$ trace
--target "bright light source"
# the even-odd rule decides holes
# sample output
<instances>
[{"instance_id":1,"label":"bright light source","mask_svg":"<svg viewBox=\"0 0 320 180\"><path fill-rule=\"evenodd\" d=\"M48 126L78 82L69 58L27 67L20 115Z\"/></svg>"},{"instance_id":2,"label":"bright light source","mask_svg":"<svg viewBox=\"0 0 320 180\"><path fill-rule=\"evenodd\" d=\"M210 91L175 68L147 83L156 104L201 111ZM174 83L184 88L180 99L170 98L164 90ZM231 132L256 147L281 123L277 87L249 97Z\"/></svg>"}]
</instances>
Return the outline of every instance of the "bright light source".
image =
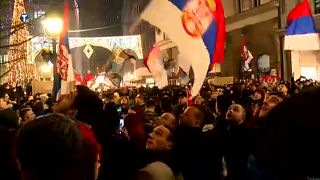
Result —
<instances>
[{"instance_id":1,"label":"bright light source","mask_svg":"<svg viewBox=\"0 0 320 180\"><path fill-rule=\"evenodd\" d=\"M48 64L44 64L46 65L42 65L40 68L42 73L50 73L52 69L52 67Z\"/></svg>"},{"instance_id":2,"label":"bright light source","mask_svg":"<svg viewBox=\"0 0 320 180\"><path fill-rule=\"evenodd\" d=\"M45 34L50 37L59 37L60 34L63 30L63 20L60 18L49 18L42 21L42 22L44 29Z\"/></svg>"}]
</instances>

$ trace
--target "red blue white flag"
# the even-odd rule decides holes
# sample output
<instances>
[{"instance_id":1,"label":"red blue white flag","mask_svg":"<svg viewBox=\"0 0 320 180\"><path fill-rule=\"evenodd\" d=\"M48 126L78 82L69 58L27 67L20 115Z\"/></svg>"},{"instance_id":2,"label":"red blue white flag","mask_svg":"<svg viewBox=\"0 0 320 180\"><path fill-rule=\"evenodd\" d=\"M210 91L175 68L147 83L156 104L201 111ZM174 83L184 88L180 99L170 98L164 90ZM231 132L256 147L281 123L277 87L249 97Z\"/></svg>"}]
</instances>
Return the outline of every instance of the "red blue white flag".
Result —
<instances>
[{"instance_id":1,"label":"red blue white flag","mask_svg":"<svg viewBox=\"0 0 320 180\"><path fill-rule=\"evenodd\" d=\"M163 88L168 85L167 73L164 67L164 65L162 59L160 48L159 46L155 46L151 51L149 54L149 55L144 61L145 66L146 66L152 75L154 79L156 84L159 88Z\"/></svg>"},{"instance_id":2,"label":"red blue white flag","mask_svg":"<svg viewBox=\"0 0 320 180\"><path fill-rule=\"evenodd\" d=\"M69 29L69 10L68 1L65 1L64 9L63 26L63 30L61 34L60 35L59 45L57 61L57 71L61 78L61 94L63 94L67 93L67 89L68 83L74 81L74 76L72 62L69 45L68 31Z\"/></svg>"},{"instance_id":3,"label":"red blue white flag","mask_svg":"<svg viewBox=\"0 0 320 180\"><path fill-rule=\"evenodd\" d=\"M287 27L285 39L285 44L284 48L287 50L319 50L320 48L319 39L319 35L316 29L309 2L308 0L303 0L303 2L299 3L289 14L287 18Z\"/></svg>"},{"instance_id":4,"label":"red blue white flag","mask_svg":"<svg viewBox=\"0 0 320 180\"><path fill-rule=\"evenodd\" d=\"M184 72L189 72L191 66L194 72L194 84L192 88L192 95L196 96L200 90L209 68L213 66L216 63L222 63L224 59L224 51L226 34L225 25L225 19L221 0L174 0L170 1L166 0L152 0L140 15L140 18L147 21L151 24L157 27L167 35L175 45L177 45L179 51L178 60L178 64Z\"/></svg>"}]
</instances>

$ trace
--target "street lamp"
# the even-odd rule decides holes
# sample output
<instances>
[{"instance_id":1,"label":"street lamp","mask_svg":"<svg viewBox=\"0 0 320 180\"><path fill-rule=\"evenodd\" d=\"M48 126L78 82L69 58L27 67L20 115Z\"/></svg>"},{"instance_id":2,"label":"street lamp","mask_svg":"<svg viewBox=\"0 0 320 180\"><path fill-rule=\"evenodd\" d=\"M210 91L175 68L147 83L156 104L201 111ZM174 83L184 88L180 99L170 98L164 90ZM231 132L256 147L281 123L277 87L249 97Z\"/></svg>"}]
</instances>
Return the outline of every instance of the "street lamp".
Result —
<instances>
[{"instance_id":1,"label":"street lamp","mask_svg":"<svg viewBox=\"0 0 320 180\"><path fill-rule=\"evenodd\" d=\"M51 58L51 62L53 65L53 75L54 79L53 86L53 94L54 98L55 96L58 91L59 90L54 87L58 87L59 81L59 75L57 75L57 65L56 67L57 53L56 47L57 45L57 41L59 38L63 30L63 21L61 18L57 17L49 17L51 18L47 18L42 22L44 33L46 36L52 39L53 53L53 54Z\"/></svg>"},{"instance_id":2,"label":"street lamp","mask_svg":"<svg viewBox=\"0 0 320 180\"><path fill-rule=\"evenodd\" d=\"M57 17L49 17L51 18L47 18L42 21L43 29L44 33L47 37L52 39L53 50L53 54L54 58L52 63L55 64L56 57L57 53L56 50L57 40L59 39L61 32L62 34L63 28L63 21L61 18Z\"/></svg>"},{"instance_id":3,"label":"street lamp","mask_svg":"<svg viewBox=\"0 0 320 180\"><path fill-rule=\"evenodd\" d=\"M57 17L52 17L54 18L48 18L43 21L42 20L42 24L44 29L44 34L48 37L56 39L59 38L61 31L62 33L63 27L63 21L62 19Z\"/></svg>"}]
</instances>

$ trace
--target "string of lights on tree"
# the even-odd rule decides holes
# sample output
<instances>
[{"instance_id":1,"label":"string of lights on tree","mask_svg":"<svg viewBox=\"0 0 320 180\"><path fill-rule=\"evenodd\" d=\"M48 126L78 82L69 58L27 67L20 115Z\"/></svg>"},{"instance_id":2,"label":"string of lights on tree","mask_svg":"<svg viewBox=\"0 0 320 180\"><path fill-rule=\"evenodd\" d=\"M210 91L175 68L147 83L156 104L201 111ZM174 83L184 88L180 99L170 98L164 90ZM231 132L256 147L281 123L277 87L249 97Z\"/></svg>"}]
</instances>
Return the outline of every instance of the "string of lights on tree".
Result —
<instances>
[{"instance_id":1,"label":"string of lights on tree","mask_svg":"<svg viewBox=\"0 0 320 180\"><path fill-rule=\"evenodd\" d=\"M22 84L26 82L28 80L32 78L33 74L33 66L27 64L27 44L29 33L27 26L27 25L24 26L18 29L14 28L11 28L11 32L15 32L10 35L9 44L11 45L15 45L15 49L19 49L19 51L16 51L12 49L9 49L8 56L8 61L7 70L8 74L7 79L9 83L17 83ZM12 20L11 27L15 27L21 24L20 16L25 12L24 0L15 0L14 3Z\"/></svg>"}]
</instances>

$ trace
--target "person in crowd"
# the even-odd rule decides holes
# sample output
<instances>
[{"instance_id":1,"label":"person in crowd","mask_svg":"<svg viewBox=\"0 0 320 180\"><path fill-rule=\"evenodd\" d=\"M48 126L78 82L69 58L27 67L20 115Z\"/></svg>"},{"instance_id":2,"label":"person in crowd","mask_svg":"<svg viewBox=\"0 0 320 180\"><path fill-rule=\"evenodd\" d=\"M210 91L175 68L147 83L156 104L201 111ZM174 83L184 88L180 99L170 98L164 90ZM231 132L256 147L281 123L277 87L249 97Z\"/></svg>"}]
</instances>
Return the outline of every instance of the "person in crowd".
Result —
<instances>
[{"instance_id":1,"label":"person in crowd","mask_svg":"<svg viewBox=\"0 0 320 180\"><path fill-rule=\"evenodd\" d=\"M172 113L173 111L172 106L172 102L170 96L167 94L163 94L165 95L162 95L160 102L161 113Z\"/></svg>"},{"instance_id":2,"label":"person in crowd","mask_svg":"<svg viewBox=\"0 0 320 180\"><path fill-rule=\"evenodd\" d=\"M156 119L160 117L159 116L155 111L156 107L155 101L151 99L149 101L148 99L145 105L145 127L147 132L151 132L153 128L153 125Z\"/></svg>"},{"instance_id":3,"label":"person in crowd","mask_svg":"<svg viewBox=\"0 0 320 180\"><path fill-rule=\"evenodd\" d=\"M135 105L141 108L142 109L146 108L145 107L145 96L144 95L140 93L141 94L138 94L135 98Z\"/></svg>"},{"instance_id":4,"label":"person in crowd","mask_svg":"<svg viewBox=\"0 0 320 180\"><path fill-rule=\"evenodd\" d=\"M63 114L71 118L88 124L89 125L94 126L94 124L98 122L97 121L101 120L103 112L103 105L102 101L95 92L91 91L88 87L78 85L80 86L76 86L76 91L70 93L65 95L61 95L58 101L53 107L53 112Z\"/></svg>"},{"instance_id":5,"label":"person in crowd","mask_svg":"<svg viewBox=\"0 0 320 180\"><path fill-rule=\"evenodd\" d=\"M18 120L19 118L16 112L11 109L6 109L4 110L0 110L0 179L7 180L18 180L20 179L20 175L16 161L14 143L15 145L15 139L16 133L18 129Z\"/></svg>"},{"instance_id":6,"label":"person in crowd","mask_svg":"<svg viewBox=\"0 0 320 180\"><path fill-rule=\"evenodd\" d=\"M257 155L259 163L264 165L266 173L270 177L263 179L290 179L294 180L303 179L320 179L320 161L319 146L315 145L319 142L320 134L320 130L319 111L318 104L320 100L320 88L317 87L291 97L284 100L275 107L269 111L266 117L264 127L261 127L261 132L257 139L257 147L260 147Z\"/></svg>"},{"instance_id":7,"label":"person in crowd","mask_svg":"<svg viewBox=\"0 0 320 180\"><path fill-rule=\"evenodd\" d=\"M249 158L251 138L249 132L244 125L246 118L246 109L239 104L234 104L229 107L229 109L226 115L226 119L228 123L228 127L227 130L224 145L225 143L224 152L224 158L226 163L227 171L227 180L246 180L247 166L248 158Z\"/></svg>"},{"instance_id":8,"label":"person in crowd","mask_svg":"<svg viewBox=\"0 0 320 180\"><path fill-rule=\"evenodd\" d=\"M285 98L289 97L288 90L288 88L286 84L284 83L280 83L278 86L278 91L283 98Z\"/></svg>"},{"instance_id":9,"label":"person in crowd","mask_svg":"<svg viewBox=\"0 0 320 180\"><path fill-rule=\"evenodd\" d=\"M279 94L275 93L273 94L271 94L264 100L259 113L259 118L262 119L267 117L267 115L270 111L272 109L281 102L283 101L283 99Z\"/></svg>"},{"instance_id":10,"label":"person in crowd","mask_svg":"<svg viewBox=\"0 0 320 180\"><path fill-rule=\"evenodd\" d=\"M175 180L175 176L170 166L173 166L172 161L172 155L171 151L174 143L174 134L172 129L163 125L161 125L154 128L152 132L150 133L147 141L146 148L148 153L147 160L147 165L138 172L137 179L140 180Z\"/></svg>"},{"instance_id":11,"label":"person in crowd","mask_svg":"<svg viewBox=\"0 0 320 180\"><path fill-rule=\"evenodd\" d=\"M106 104L104 111L104 117L102 121L98 125L97 136L102 145L101 164L98 180L113 179L113 180L132 179L139 168L139 166L135 164L140 161L137 160L138 156L134 150L133 146L127 138L120 126L120 122L116 104L110 102Z\"/></svg>"},{"instance_id":12,"label":"person in crowd","mask_svg":"<svg viewBox=\"0 0 320 180\"><path fill-rule=\"evenodd\" d=\"M188 101L187 94L185 90L182 90L178 95L179 99L178 100L178 104L173 107L173 111L177 119L181 118L180 117L180 115L182 115L184 111L187 107L188 105Z\"/></svg>"},{"instance_id":13,"label":"person in crowd","mask_svg":"<svg viewBox=\"0 0 320 180\"><path fill-rule=\"evenodd\" d=\"M145 129L144 122L145 122L144 118L145 117L138 113L135 114L133 113L130 113L125 117L124 122L125 127L128 138L132 143L138 151L140 151L144 149L145 147L147 136Z\"/></svg>"},{"instance_id":14,"label":"person in crowd","mask_svg":"<svg viewBox=\"0 0 320 180\"><path fill-rule=\"evenodd\" d=\"M52 108L54 113L59 113L64 115L72 119L75 119L76 117L77 111L76 109L72 107L73 101L74 103L74 99L76 95L76 93L74 92L72 92L68 94L61 95L56 103L54 103Z\"/></svg>"},{"instance_id":15,"label":"person in crowd","mask_svg":"<svg viewBox=\"0 0 320 180\"><path fill-rule=\"evenodd\" d=\"M129 105L129 100L127 96L122 96L120 99L120 101L121 113L125 115L128 113Z\"/></svg>"},{"instance_id":16,"label":"person in crowd","mask_svg":"<svg viewBox=\"0 0 320 180\"><path fill-rule=\"evenodd\" d=\"M0 110L4 110L9 108L7 101L3 100L3 98L0 98Z\"/></svg>"},{"instance_id":17,"label":"person in crowd","mask_svg":"<svg viewBox=\"0 0 320 180\"><path fill-rule=\"evenodd\" d=\"M20 123L20 125L24 125L29 122L34 120L36 117L36 116L31 107L27 106L22 107L19 111Z\"/></svg>"},{"instance_id":18,"label":"person in crowd","mask_svg":"<svg viewBox=\"0 0 320 180\"><path fill-rule=\"evenodd\" d=\"M82 180L96 180L99 166L98 160L100 148L94 136L94 133L85 125L74 121L64 116L56 114L52 114L50 115L41 117L27 124L18 132L16 144L16 148L17 158L21 166L21 174L23 180L67 180L73 179Z\"/></svg>"},{"instance_id":19,"label":"person in crowd","mask_svg":"<svg viewBox=\"0 0 320 180\"><path fill-rule=\"evenodd\" d=\"M44 107L44 103L41 101L36 101L33 106L33 108L32 106L33 111L37 117L45 114Z\"/></svg>"},{"instance_id":20,"label":"person in crowd","mask_svg":"<svg viewBox=\"0 0 320 180\"><path fill-rule=\"evenodd\" d=\"M261 89L256 89L256 90L253 95L252 98L252 103L251 107L252 115L252 119L256 119L258 116L263 102L265 98L265 94L263 90Z\"/></svg>"},{"instance_id":21,"label":"person in crowd","mask_svg":"<svg viewBox=\"0 0 320 180\"><path fill-rule=\"evenodd\" d=\"M98 94L88 88L89 87L83 86L76 86L76 90L74 100L72 106L77 112L76 111L76 116L75 118L80 121L89 124L87 125L95 126L96 122L101 120L103 112L103 103L101 99L100 100Z\"/></svg>"},{"instance_id":22,"label":"person in crowd","mask_svg":"<svg viewBox=\"0 0 320 180\"><path fill-rule=\"evenodd\" d=\"M205 104L205 100L200 96L196 96L194 100L194 104L202 105Z\"/></svg>"},{"instance_id":23,"label":"person in crowd","mask_svg":"<svg viewBox=\"0 0 320 180\"><path fill-rule=\"evenodd\" d=\"M187 107L180 119L180 125L176 129L176 142L173 150L178 162L178 167L180 168L183 179L188 180L192 180L203 179L201 180L220 179L221 177L222 167L222 163L221 140L216 135L214 130L203 132L203 128L205 124L211 123L214 121L214 117L212 113L209 108L202 105L193 105L188 107Z\"/></svg>"},{"instance_id":24,"label":"person in crowd","mask_svg":"<svg viewBox=\"0 0 320 180\"><path fill-rule=\"evenodd\" d=\"M153 126L155 127L160 125L164 125L169 127L173 129L175 129L178 124L178 122L175 117L172 113L164 113L159 117L160 118L156 120Z\"/></svg>"}]
</instances>

